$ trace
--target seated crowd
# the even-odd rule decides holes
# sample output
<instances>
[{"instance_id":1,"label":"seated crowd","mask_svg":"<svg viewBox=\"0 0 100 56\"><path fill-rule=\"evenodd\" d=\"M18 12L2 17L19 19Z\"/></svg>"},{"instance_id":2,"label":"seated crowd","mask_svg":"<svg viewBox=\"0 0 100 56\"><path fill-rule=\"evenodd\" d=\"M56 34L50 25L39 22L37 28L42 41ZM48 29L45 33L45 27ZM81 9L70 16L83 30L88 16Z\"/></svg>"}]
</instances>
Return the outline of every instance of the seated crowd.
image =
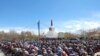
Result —
<instances>
[{"instance_id":1,"label":"seated crowd","mask_svg":"<svg viewBox=\"0 0 100 56\"><path fill-rule=\"evenodd\" d=\"M42 40L38 41L1 41L0 44L0 48L4 53L6 56L94 56L94 53L99 52L100 52L100 41L98 40L93 40L89 41L79 40L74 41L72 40L66 41L68 40L48 40L40 41Z\"/></svg>"}]
</instances>

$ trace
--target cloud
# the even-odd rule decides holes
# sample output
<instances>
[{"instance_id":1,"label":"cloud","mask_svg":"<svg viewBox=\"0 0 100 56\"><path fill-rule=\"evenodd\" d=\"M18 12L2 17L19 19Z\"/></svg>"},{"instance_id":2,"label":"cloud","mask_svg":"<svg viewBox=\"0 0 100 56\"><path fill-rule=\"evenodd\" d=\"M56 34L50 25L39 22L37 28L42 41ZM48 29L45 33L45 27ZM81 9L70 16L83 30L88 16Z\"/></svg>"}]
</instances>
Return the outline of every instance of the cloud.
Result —
<instances>
[{"instance_id":1,"label":"cloud","mask_svg":"<svg viewBox=\"0 0 100 56\"><path fill-rule=\"evenodd\" d=\"M100 12L96 12L94 13L90 13L92 14L87 17L81 18L78 19L80 20L71 20L73 19L66 21L68 20L64 21L63 20L58 22L57 21L53 22L55 23L54 26L55 24L54 28L55 26L55 31L58 32L68 32L77 33L77 31L82 30L87 30L91 29L98 28L100 27L100 18L99 20L100 16ZM38 29L32 28L16 27L0 27L0 31L10 32L8 31L13 30L14 30L19 33L22 31L30 31L36 34L38 34ZM48 28L50 27L46 27L41 29L41 35L43 33L47 33L48 32Z\"/></svg>"},{"instance_id":2,"label":"cloud","mask_svg":"<svg viewBox=\"0 0 100 56\"><path fill-rule=\"evenodd\" d=\"M96 28L100 27L100 22L98 21L94 21L80 20L69 20L71 21L62 22L62 25L56 26L55 24L54 28L55 26L55 31L58 32L68 32L77 33L77 31L82 30L87 30ZM4 27L5 28L0 27L0 31L10 32L8 31L13 30L14 30L19 33L22 31L29 31L35 34L38 34L38 29L30 28L16 27L8 27L10 28L6 27L8 28ZM46 27L46 28L41 29L41 34L46 33L48 32L48 28L50 27Z\"/></svg>"},{"instance_id":3,"label":"cloud","mask_svg":"<svg viewBox=\"0 0 100 56\"><path fill-rule=\"evenodd\" d=\"M67 30L65 31L71 32L75 32L81 30L85 30L94 29L100 27L100 22L96 21L80 21L76 20L74 21L70 21L66 23L65 22L65 27Z\"/></svg>"},{"instance_id":4,"label":"cloud","mask_svg":"<svg viewBox=\"0 0 100 56\"><path fill-rule=\"evenodd\" d=\"M17 33L21 33L21 31L28 31L32 32L36 30L35 29L33 30L32 28L28 28L18 27L0 27L0 31L9 32L12 30L16 31Z\"/></svg>"},{"instance_id":5,"label":"cloud","mask_svg":"<svg viewBox=\"0 0 100 56\"><path fill-rule=\"evenodd\" d=\"M58 22L57 29L58 33L60 31L65 32L69 32L76 33L80 30L88 30L98 28L100 27L100 12L93 12L89 15L88 16L88 17L81 18L75 19L77 20L73 19L75 20L71 19L67 21L68 20L61 22L61 21L59 22L63 24L59 24Z\"/></svg>"},{"instance_id":6,"label":"cloud","mask_svg":"<svg viewBox=\"0 0 100 56\"><path fill-rule=\"evenodd\" d=\"M17 32L17 33L21 33L23 30L24 32L28 31L32 32L32 33L37 35L38 33L38 29L32 28L19 27L0 27L0 31L3 31L7 33L13 30ZM42 34L47 32L49 30L45 28L40 30L41 32L40 33Z\"/></svg>"},{"instance_id":7,"label":"cloud","mask_svg":"<svg viewBox=\"0 0 100 56\"><path fill-rule=\"evenodd\" d=\"M64 31L73 32L77 32L79 30L86 30L98 28L100 27L100 12L92 12L94 13L90 13L92 14L87 16L89 17L80 18L77 20L73 20L67 21L64 23L62 24L64 24L64 28L67 29Z\"/></svg>"}]
</instances>

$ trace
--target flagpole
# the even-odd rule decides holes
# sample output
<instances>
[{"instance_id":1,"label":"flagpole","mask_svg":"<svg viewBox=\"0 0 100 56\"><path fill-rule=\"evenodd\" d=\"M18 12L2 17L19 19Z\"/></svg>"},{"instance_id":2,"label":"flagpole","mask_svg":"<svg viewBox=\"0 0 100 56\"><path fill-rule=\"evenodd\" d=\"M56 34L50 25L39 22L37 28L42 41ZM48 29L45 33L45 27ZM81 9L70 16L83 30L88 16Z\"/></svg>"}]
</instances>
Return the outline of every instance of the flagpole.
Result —
<instances>
[{"instance_id":1,"label":"flagpole","mask_svg":"<svg viewBox=\"0 0 100 56\"><path fill-rule=\"evenodd\" d=\"M40 20L39 20L37 25L38 27L38 41L40 38Z\"/></svg>"}]
</instances>

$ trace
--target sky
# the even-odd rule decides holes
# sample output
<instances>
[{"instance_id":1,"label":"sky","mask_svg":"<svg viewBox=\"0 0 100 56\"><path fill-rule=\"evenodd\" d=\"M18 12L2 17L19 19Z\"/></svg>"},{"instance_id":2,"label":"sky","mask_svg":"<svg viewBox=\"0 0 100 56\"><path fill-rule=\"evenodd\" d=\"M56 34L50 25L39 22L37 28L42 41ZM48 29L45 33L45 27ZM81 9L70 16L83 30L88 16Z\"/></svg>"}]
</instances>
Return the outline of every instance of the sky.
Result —
<instances>
[{"instance_id":1,"label":"sky","mask_svg":"<svg viewBox=\"0 0 100 56\"><path fill-rule=\"evenodd\" d=\"M83 30L92 29L100 27L100 0L0 0L0 31L5 30L3 31L8 31L12 29L16 30L17 31L23 31L27 30L35 32L37 32L37 24L38 20L40 20L41 32L45 32L48 31L48 27L50 26L50 20L52 19L54 23L55 30L58 32L77 32L79 30Z\"/></svg>"}]
</instances>

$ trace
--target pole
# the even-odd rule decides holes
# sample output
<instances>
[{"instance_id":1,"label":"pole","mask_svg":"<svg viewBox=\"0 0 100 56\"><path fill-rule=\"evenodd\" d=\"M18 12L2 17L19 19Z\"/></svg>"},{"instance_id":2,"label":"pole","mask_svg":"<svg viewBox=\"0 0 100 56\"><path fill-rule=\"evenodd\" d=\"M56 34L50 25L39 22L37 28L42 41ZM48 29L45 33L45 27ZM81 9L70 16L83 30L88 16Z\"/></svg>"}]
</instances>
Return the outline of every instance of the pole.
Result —
<instances>
[{"instance_id":1,"label":"pole","mask_svg":"<svg viewBox=\"0 0 100 56\"><path fill-rule=\"evenodd\" d=\"M40 19L37 24L38 26L38 41L40 37Z\"/></svg>"}]
</instances>

